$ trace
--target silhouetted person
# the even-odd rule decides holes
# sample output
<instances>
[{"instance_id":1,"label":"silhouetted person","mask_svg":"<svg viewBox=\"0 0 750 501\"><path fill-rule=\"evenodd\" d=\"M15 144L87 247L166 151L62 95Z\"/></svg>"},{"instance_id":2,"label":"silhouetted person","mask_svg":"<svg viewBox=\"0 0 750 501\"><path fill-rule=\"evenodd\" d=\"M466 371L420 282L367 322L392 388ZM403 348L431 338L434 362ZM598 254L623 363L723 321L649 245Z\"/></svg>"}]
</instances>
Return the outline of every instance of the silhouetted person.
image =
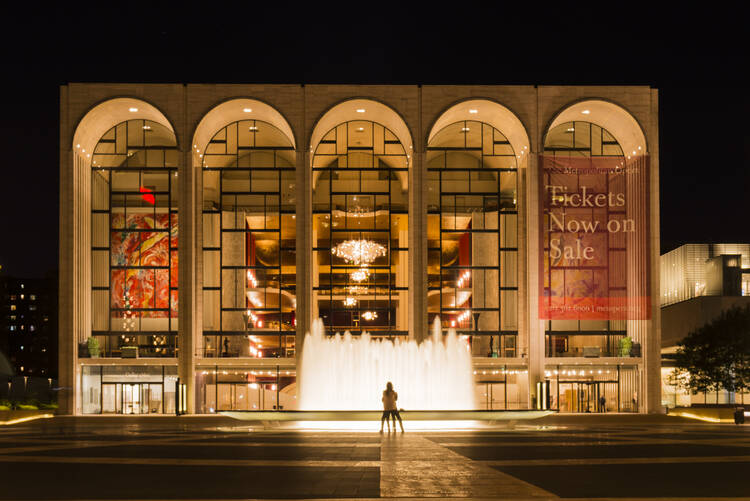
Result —
<instances>
[{"instance_id":1,"label":"silhouetted person","mask_svg":"<svg viewBox=\"0 0 750 501\"><path fill-rule=\"evenodd\" d=\"M599 400L600 405L600 409L602 413L606 413L606 398L603 396L601 396Z\"/></svg>"},{"instance_id":2,"label":"silhouetted person","mask_svg":"<svg viewBox=\"0 0 750 501\"><path fill-rule=\"evenodd\" d=\"M384 410L381 419L381 427L380 432L383 433L383 424L384 422L388 423L388 429L390 433L390 426L389 417L391 417L393 421L393 427L395 432L396 418L398 418L402 433L404 430L403 425L397 406L398 393L394 391L392 383L388 382L384 391L382 399Z\"/></svg>"}]
</instances>

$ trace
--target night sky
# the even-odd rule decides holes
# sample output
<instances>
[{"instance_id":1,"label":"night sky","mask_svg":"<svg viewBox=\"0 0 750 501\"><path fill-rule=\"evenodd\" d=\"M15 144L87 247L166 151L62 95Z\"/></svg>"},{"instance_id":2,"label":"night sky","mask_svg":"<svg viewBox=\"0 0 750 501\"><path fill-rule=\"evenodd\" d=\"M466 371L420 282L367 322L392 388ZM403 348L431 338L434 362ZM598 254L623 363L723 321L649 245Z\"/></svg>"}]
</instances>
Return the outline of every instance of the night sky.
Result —
<instances>
[{"instance_id":1,"label":"night sky","mask_svg":"<svg viewBox=\"0 0 750 501\"><path fill-rule=\"evenodd\" d=\"M332 4L318 4L302 13L289 1L276 10L243 10L210 2L195 10L182 3L179 15L153 2L133 10L130 3L118 3L105 10L80 12L75 4L5 8L1 15L3 113L0 119L3 175L0 184L0 273L23 277L40 277L57 268L59 184L58 137L59 84L75 82L478 84L650 85L660 90L661 243L663 252L688 242L749 242L750 234L746 217L750 203L747 79L742 74L748 64L745 16L739 12L696 10L682 3L670 13L654 16L633 4L616 14L561 1L558 8L543 8L541 3L528 12L510 10L501 3L466 5L466 12L449 11L435 3L412 9L403 4L368 3L372 10L355 11L360 4L348 4L347 10L328 11Z\"/></svg>"}]
</instances>

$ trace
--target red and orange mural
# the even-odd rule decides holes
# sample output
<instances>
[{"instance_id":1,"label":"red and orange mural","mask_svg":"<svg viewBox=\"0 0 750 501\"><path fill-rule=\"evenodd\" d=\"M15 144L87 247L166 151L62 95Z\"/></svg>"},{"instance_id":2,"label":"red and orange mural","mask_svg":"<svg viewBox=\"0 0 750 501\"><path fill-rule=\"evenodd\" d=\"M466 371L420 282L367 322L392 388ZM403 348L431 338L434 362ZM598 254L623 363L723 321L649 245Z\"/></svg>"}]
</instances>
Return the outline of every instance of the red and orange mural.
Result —
<instances>
[{"instance_id":1,"label":"red and orange mural","mask_svg":"<svg viewBox=\"0 0 750 501\"><path fill-rule=\"evenodd\" d=\"M126 308L125 299L127 294L136 317L149 318L176 318L178 303L178 254L177 250L178 230L177 214L112 214L112 228L123 228L111 232L111 265L127 267L123 269L111 269L111 300L113 310ZM113 311L113 317L119 318L123 317L124 311ZM150 269L143 267L155 267Z\"/></svg>"}]
</instances>

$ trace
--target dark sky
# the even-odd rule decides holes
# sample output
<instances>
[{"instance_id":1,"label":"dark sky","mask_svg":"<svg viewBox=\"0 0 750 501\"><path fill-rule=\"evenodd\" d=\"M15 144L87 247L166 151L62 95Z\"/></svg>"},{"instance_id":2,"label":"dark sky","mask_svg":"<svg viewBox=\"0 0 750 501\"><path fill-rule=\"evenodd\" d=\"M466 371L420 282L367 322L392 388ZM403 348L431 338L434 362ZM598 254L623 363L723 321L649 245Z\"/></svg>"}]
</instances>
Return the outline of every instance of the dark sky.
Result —
<instances>
[{"instance_id":1,"label":"dark sky","mask_svg":"<svg viewBox=\"0 0 750 501\"><path fill-rule=\"evenodd\" d=\"M748 64L745 16L742 12L710 10L710 3L695 11L685 4L661 16L630 3L618 13L561 1L555 9L536 3L530 11L512 11L501 3L465 4L465 11L447 10L436 3L412 8L402 4L370 3L372 11L326 11L332 4L318 4L300 13L292 2L279 2L280 9L237 10L236 4L203 3L198 11L185 5L174 11L153 1L136 10L131 3L117 3L103 10L86 10L69 3L57 8L27 3L31 6L4 10L1 20L3 111L0 121L3 159L0 186L0 259L2 273L25 277L41 276L57 267L58 218L58 85L69 82L369 83L382 84L648 84L660 90L661 235L663 252L687 242L748 242L749 161L747 80L742 74Z\"/></svg>"}]
</instances>

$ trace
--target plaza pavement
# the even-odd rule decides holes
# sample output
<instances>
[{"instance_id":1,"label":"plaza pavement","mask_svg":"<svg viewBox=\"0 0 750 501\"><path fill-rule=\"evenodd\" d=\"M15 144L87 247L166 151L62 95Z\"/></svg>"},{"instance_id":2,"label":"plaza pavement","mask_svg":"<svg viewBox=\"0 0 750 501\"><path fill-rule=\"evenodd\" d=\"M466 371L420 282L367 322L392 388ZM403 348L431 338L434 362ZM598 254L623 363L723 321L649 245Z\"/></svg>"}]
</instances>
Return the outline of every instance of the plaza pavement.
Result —
<instances>
[{"instance_id":1,"label":"plaza pavement","mask_svg":"<svg viewBox=\"0 0 750 501\"><path fill-rule=\"evenodd\" d=\"M0 499L149 499L281 499L459 498L516 500L585 499L750 499L750 425L707 424L664 416L588 415L554 415L538 420L480 426L476 429L417 431L418 423L406 423L407 433L377 433L377 423L373 431L301 430L270 423L239 422L225 417L121 416L60 417L0 427Z\"/></svg>"}]
</instances>

